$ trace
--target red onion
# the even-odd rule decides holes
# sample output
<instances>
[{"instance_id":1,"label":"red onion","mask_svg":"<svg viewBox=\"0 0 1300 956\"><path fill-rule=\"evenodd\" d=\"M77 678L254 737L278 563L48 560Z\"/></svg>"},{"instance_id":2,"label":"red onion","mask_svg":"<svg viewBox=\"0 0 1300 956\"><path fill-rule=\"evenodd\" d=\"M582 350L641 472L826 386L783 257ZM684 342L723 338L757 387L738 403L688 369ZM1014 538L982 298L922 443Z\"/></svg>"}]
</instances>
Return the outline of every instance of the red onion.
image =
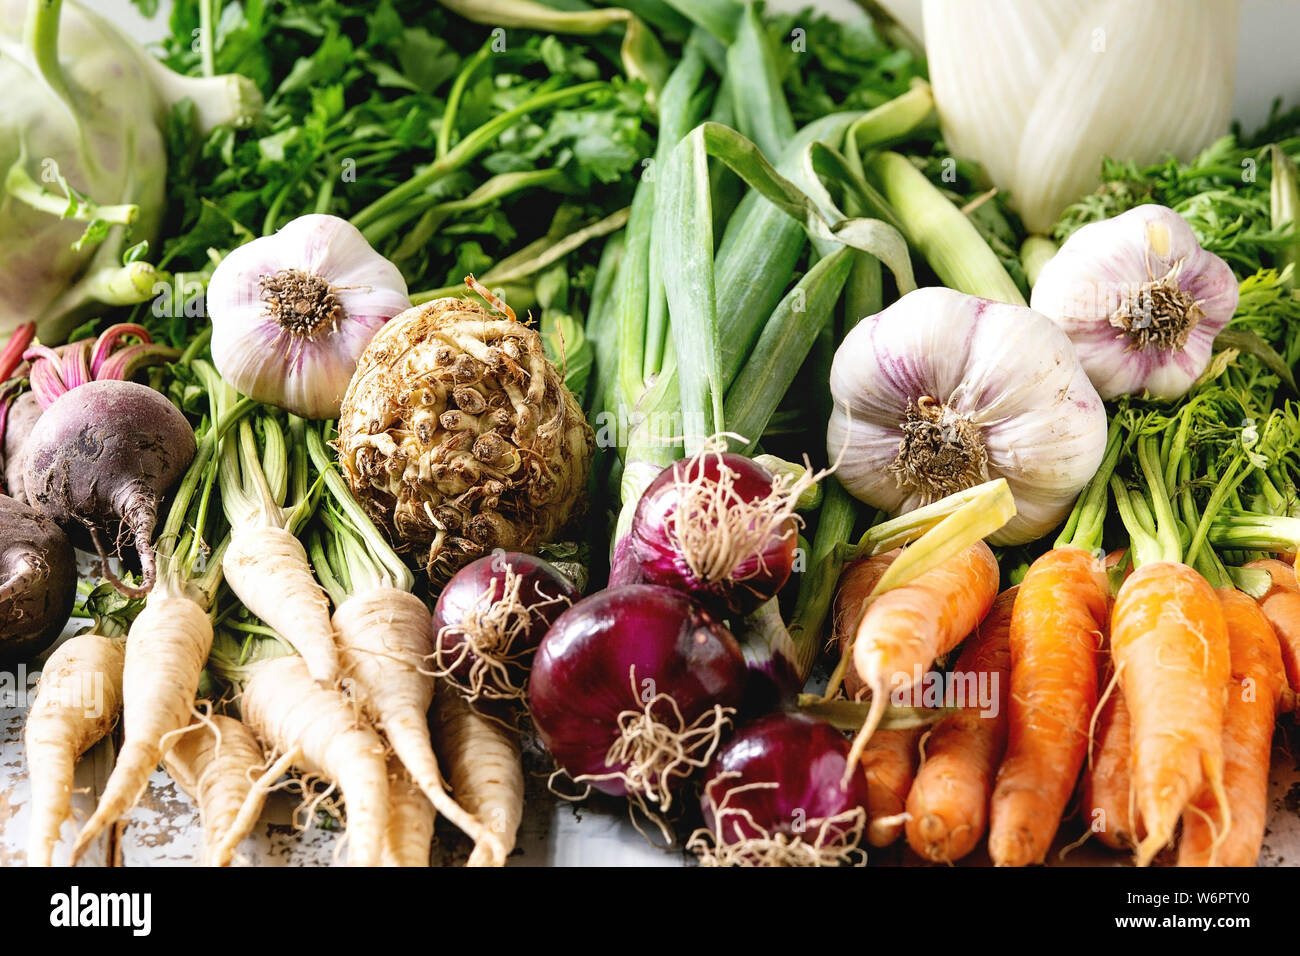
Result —
<instances>
[{"instance_id":1,"label":"red onion","mask_svg":"<svg viewBox=\"0 0 1300 956\"><path fill-rule=\"evenodd\" d=\"M796 550L798 520L793 513L799 495L813 479L810 475L794 482L787 476L775 476L751 459L709 447L693 458L674 463L657 476L639 500L630 532L630 552L644 580L683 591L726 614L746 615L777 593L791 575Z\"/></svg>"},{"instance_id":2,"label":"red onion","mask_svg":"<svg viewBox=\"0 0 1300 956\"><path fill-rule=\"evenodd\" d=\"M438 638L435 647L433 672L455 686L467 699L521 699L525 696L528 673L534 652L549 628L582 595L572 582L543 559L523 553L498 552L473 561L455 574L444 587L434 608L434 623Z\"/></svg>"},{"instance_id":3,"label":"red onion","mask_svg":"<svg viewBox=\"0 0 1300 956\"><path fill-rule=\"evenodd\" d=\"M853 774L847 790L841 787L850 742L829 724L799 713L774 713L746 725L719 752L708 769L701 807L708 830L695 833L689 844L707 865L815 866L864 861L859 847L866 825L866 781L864 773Z\"/></svg>"},{"instance_id":4,"label":"red onion","mask_svg":"<svg viewBox=\"0 0 1300 956\"><path fill-rule=\"evenodd\" d=\"M671 806L673 790L711 759L743 694L747 666L736 640L719 621L680 592L654 585L630 585L605 590L581 601L561 615L539 646L530 676L529 701L533 721L546 748L575 781L616 796L627 795L647 811L652 803L665 812Z\"/></svg>"}]
</instances>

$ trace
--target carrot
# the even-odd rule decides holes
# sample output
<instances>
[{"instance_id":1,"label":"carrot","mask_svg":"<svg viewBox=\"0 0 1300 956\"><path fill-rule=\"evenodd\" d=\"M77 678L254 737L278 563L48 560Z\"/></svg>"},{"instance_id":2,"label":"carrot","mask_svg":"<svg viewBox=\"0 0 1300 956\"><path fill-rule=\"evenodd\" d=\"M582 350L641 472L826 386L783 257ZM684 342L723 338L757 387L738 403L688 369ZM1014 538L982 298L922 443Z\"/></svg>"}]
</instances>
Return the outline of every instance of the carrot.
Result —
<instances>
[{"instance_id":1,"label":"carrot","mask_svg":"<svg viewBox=\"0 0 1300 956\"><path fill-rule=\"evenodd\" d=\"M1200 574L1182 563L1162 561L1141 565L1125 583L1116 598L1111 621L1112 650L1122 691L1131 710L1131 757L1133 798L1146 834L1137 848L1137 865L1147 865L1158 850L1170 841L1178 820L1189 802L1205 784L1220 796L1223 783L1223 687L1230 674L1227 629L1218 597Z\"/></svg>"},{"instance_id":2,"label":"carrot","mask_svg":"<svg viewBox=\"0 0 1300 956\"><path fill-rule=\"evenodd\" d=\"M964 647L953 672L962 675L986 675L991 690L997 694L994 713L986 714L968 700L960 710L942 719L921 741L921 764L906 800L906 834L909 845L921 857L936 862L952 862L969 854L983 836L987 825L990 794L1006 742L1010 665L1009 630L1018 587L1003 591Z\"/></svg>"},{"instance_id":3,"label":"carrot","mask_svg":"<svg viewBox=\"0 0 1300 956\"><path fill-rule=\"evenodd\" d=\"M895 549L879 555L858 559L845 566L839 579L833 610L833 629L842 660L851 648L853 639L872 592L886 570L901 553L901 549ZM847 667L844 672L843 683L846 695L851 699L857 699L866 688L853 667Z\"/></svg>"},{"instance_id":4,"label":"carrot","mask_svg":"<svg viewBox=\"0 0 1300 956\"><path fill-rule=\"evenodd\" d=\"M872 846L885 847L896 841L903 831L904 823L903 816L908 792L912 785L918 761L918 744L924 728L917 727L905 729L877 731L871 738L863 752L861 762L867 781L867 840Z\"/></svg>"},{"instance_id":5,"label":"carrot","mask_svg":"<svg viewBox=\"0 0 1300 956\"><path fill-rule=\"evenodd\" d=\"M212 643L213 631L206 609L173 587L170 578L164 571L131 626L125 656L122 682L123 700L123 745L96 810L80 833L73 851L74 861L104 829L133 808L148 785L149 776L189 722L200 677Z\"/></svg>"},{"instance_id":6,"label":"carrot","mask_svg":"<svg viewBox=\"0 0 1300 956\"><path fill-rule=\"evenodd\" d=\"M1095 555L1081 548L1066 545L1045 553L1032 564L1018 591L1009 632L1011 663L1007 746L997 776L990 811L989 852L995 864L1019 866L1042 862L1053 839L1087 753L1090 718L1097 702L1097 658L1108 609L1108 581Z\"/></svg>"},{"instance_id":7,"label":"carrot","mask_svg":"<svg viewBox=\"0 0 1300 956\"><path fill-rule=\"evenodd\" d=\"M469 859L469 866L502 866L514 848L523 808L523 777L518 736L501 724L477 713L458 695L444 685L436 693L432 718L432 732L435 746L446 766L453 791L466 810L484 823L487 831L480 836Z\"/></svg>"},{"instance_id":8,"label":"carrot","mask_svg":"<svg viewBox=\"0 0 1300 956\"><path fill-rule=\"evenodd\" d=\"M435 679L420 668L433 652L433 617L425 603L407 591L379 586L344 599L333 617L333 626L340 643L342 668L351 680L354 694L377 729L381 731L416 783L438 811L478 842L485 826L449 796L432 747L427 716L435 692Z\"/></svg>"},{"instance_id":9,"label":"carrot","mask_svg":"<svg viewBox=\"0 0 1300 956\"><path fill-rule=\"evenodd\" d=\"M225 578L232 591L249 610L287 640L303 657L314 679L326 686L336 683L339 677L339 660L330 619L329 599L313 575L305 549L296 536L282 527L245 524L234 528L223 562Z\"/></svg>"},{"instance_id":10,"label":"carrot","mask_svg":"<svg viewBox=\"0 0 1300 956\"><path fill-rule=\"evenodd\" d=\"M1275 558L1267 558L1249 562L1243 567L1251 569L1264 570L1268 572L1272 581L1270 594L1280 591L1300 592L1300 583L1297 583L1295 568L1290 564Z\"/></svg>"},{"instance_id":11,"label":"carrot","mask_svg":"<svg viewBox=\"0 0 1300 956\"><path fill-rule=\"evenodd\" d=\"M383 866L388 867L429 867L431 848L434 836L436 812L432 804L418 786L413 782L405 768L394 758L389 758L389 816L383 852Z\"/></svg>"},{"instance_id":12,"label":"carrot","mask_svg":"<svg viewBox=\"0 0 1300 956\"><path fill-rule=\"evenodd\" d=\"M229 866L233 848L251 831L252 820L236 832L232 829L255 778L264 768L264 753L254 734L241 722L225 715L215 715L208 718L196 719L190 732L184 734L163 758L164 767L177 785L198 804L203 832L203 864L211 866Z\"/></svg>"},{"instance_id":13,"label":"carrot","mask_svg":"<svg viewBox=\"0 0 1300 956\"><path fill-rule=\"evenodd\" d=\"M1130 714L1121 688L1115 683L1102 705L1094 733L1091 764L1084 776L1082 802L1085 819L1090 829L1102 843L1116 850L1134 849L1140 836L1131 817Z\"/></svg>"},{"instance_id":14,"label":"carrot","mask_svg":"<svg viewBox=\"0 0 1300 956\"><path fill-rule=\"evenodd\" d=\"M997 594L999 574L996 558L981 539L910 582L881 595L870 604L857 626L853 650L853 664L859 677L872 692L872 702L866 723L855 741L848 762L850 768L857 765L867 741L885 712L890 689L911 687L939 656L953 649L987 613Z\"/></svg>"},{"instance_id":15,"label":"carrot","mask_svg":"<svg viewBox=\"0 0 1300 956\"><path fill-rule=\"evenodd\" d=\"M281 753L281 759L251 789L240 812L246 820L249 807L265 800L269 774L287 762L337 784L347 805L348 864L373 867L381 863L388 821L389 797L385 747L377 732L361 717L339 690L321 687L310 674L303 659L296 655L276 658L257 665L240 699L244 720L266 747Z\"/></svg>"},{"instance_id":16,"label":"carrot","mask_svg":"<svg viewBox=\"0 0 1300 956\"><path fill-rule=\"evenodd\" d=\"M1288 685L1293 692L1300 694L1300 593L1275 589L1260 602L1261 609L1275 631L1279 642Z\"/></svg>"},{"instance_id":17,"label":"carrot","mask_svg":"<svg viewBox=\"0 0 1300 956\"><path fill-rule=\"evenodd\" d=\"M59 839L61 826L69 814L76 759L110 731L120 714L124 650L121 641L89 632L69 639L52 653L43 670L34 704L25 726L25 746L31 792L32 812L27 858L29 866L51 866L53 848Z\"/></svg>"},{"instance_id":18,"label":"carrot","mask_svg":"<svg viewBox=\"0 0 1300 956\"><path fill-rule=\"evenodd\" d=\"M1231 669L1223 727L1223 789L1228 813L1221 812L1218 796L1212 788L1203 788L1184 813L1178 866L1254 866L1258 858L1266 827L1268 778L1273 731L1286 680L1276 634L1254 599L1232 588L1220 588L1218 593L1227 628ZM1231 822L1226 832L1216 832L1215 821L1226 816Z\"/></svg>"}]
</instances>

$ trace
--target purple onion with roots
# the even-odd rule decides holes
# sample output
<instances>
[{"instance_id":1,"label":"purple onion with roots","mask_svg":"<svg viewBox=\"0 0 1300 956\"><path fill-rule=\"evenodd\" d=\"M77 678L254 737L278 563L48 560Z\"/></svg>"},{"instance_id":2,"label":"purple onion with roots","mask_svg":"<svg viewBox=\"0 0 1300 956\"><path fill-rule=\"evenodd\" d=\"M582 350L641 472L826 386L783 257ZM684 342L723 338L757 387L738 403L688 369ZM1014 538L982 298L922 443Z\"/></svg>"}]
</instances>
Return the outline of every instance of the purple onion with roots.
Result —
<instances>
[{"instance_id":1,"label":"purple onion with roots","mask_svg":"<svg viewBox=\"0 0 1300 956\"><path fill-rule=\"evenodd\" d=\"M605 590L576 603L561 615L540 644L530 676L529 705L535 726L546 748L574 781L616 796L626 795L658 822L654 811L669 811L675 790L711 760L742 698L747 668L738 642L718 619L678 591L654 585L629 585Z\"/></svg>"},{"instance_id":2,"label":"purple onion with roots","mask_svg":"<svg viewBox=\"0 0 1300 956\"><path fill-rule=\"evenodd\" d=\"M848 788L842 786L850 746L844 735L823 721L797 713L773 713L742 727L719 751L707 770L701 808L707 830L695 832L688 845L708 865L777 866L822 866L865 862L859 846L866 828L866 775L852 774Z\"/></svg>"},{"instance_id":3,"label":"purple onion with roots","mask_svg":"<svg viewBox=\"0 0 1300 956\"><path fill-rule=\"evenodd\" d=\"M799 495L817 480L809 473L797 480L775 475L754 461L711 444L694 457L671 464L653 480L638 502L629 535L627 556L646 582L675 588L725 615L746 615L777 594L790 576L796 556L798 520L794 512Z\"/></svg>"},{"instance_id":4,"label":"purple onion with roots","mask_svg":"<svg viewBox=\"0 0 1300 956\"><path fill-rule=\"evenodd\" d=\"M529 669L537 646L560 615L581 598L581 593L571 581L542 558L517 552L498 552L475 560L453 575L443 589L433 611L437 638L431 670L454 686L468 699L520 700L525 697Z\"/></svg>"}]
</instances>

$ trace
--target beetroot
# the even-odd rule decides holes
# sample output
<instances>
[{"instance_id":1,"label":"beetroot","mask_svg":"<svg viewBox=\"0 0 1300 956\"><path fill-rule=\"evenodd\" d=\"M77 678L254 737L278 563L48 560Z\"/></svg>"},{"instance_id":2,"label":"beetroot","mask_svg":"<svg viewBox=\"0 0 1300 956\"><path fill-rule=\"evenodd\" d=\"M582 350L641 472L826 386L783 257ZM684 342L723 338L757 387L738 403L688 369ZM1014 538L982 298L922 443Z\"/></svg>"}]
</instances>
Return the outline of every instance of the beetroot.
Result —
<instances>
[{"instance_id":1,"label":"beetroot","mask_svg":"<svg viewBox=\"0 0 1300 956\"><path fill-rule=\"evenodd\" d=\"M27 498L31 505L66 529L84 526L104 563L104 576L129 596L141 597L151 589L155 575L152 538L161 499L185 472L196 451L194 433L182 414L160 393L131 381L92 381L65 393L44 411L26 443L24 481ZM119 582L107 565L106 538L115 549L123 535L133 539L142 569L142 586L133 589Z\"/></svg>"},{"instance_id":2,"label":"beetroot","mask_svg":"<svg viewBox=\"0 0 1300 956\"><path fill-rule=\"evenodd\" d=\"M23 454L27 440L42 412L34 392L27 391L15 398L8 408L3 440L0 450L0 459L3 463L3 491L18 501L26 502L23 480L24 464Z\"/></svg>"},{"instance_id":3,"label":"beetroot","mask_svg":"<svg viewBox=\"0 0 1300 956\"><path fill-rule=\"evenodd\" d=\"M0 662L36 655L52 643L69 619L76 596L75 552L67 538L55 523L21 502L0 494Z\"/></svg>"}]
</instances>

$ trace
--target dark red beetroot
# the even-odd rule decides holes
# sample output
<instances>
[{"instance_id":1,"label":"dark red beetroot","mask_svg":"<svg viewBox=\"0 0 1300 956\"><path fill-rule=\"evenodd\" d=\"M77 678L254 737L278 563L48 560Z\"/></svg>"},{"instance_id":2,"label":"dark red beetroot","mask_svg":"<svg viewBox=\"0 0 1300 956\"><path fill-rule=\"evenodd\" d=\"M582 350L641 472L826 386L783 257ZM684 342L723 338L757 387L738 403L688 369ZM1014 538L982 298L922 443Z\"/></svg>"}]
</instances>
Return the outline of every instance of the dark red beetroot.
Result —
<instances>
[{"instance_id":1,"label":"dark red beetroot","mask_svg":"<svg viewBox=\"0 0 1300 956\"><path fill-rule=\"evenodd\" d=\"M535 650L556 619L582 597L576 586L543 558L516 552L498 552L473 561L455 574L444 587L433 611L437 640L432 670L462 692L469 699L522 699L526 693L527 678Z\"/></svg>"},{"instance_id":2,"label":"dark red beetroot","mask_svg":"<svg viewBox=\"0 0 1300 956\"><path fill-rule=\"evenodd\" d=\"M797 521L793 513L794 495L775 490L773 474L752 460L737 454L706 451L667 467L649 486L638 503L629 537L629 551L644 581L681 590L724 614L745 615L775 595L791 575L797 546Z\"/></svg>"},{"instance_id":3,"label":"dark red beetroot","mask_svg":"<svg viewBox=\"0 0 1300 956\"><path fill-rule=\"evenodd\" d=\"M76 596L75 555L71 544L57 525L28 506L7 496L0 496L0 662L33 656L47 648L59 634L69 619Z\"/></svg>"},{"instance_id":4,"label":"dark red beetroot","mask_svg":"<svg viewBox=\"0 0 1300 956\"><path fill-rule=\"evenodd\" d=\"M123 593L141 597L151 589L155 575L152 540L160 500L185 472L196 451L194 433L182 414L163 395L138 383L111 380L89 382L63 394L43 412L25 447L26 463L24 480L27 497L34 507L66 528L84 525L104 562L104 573ZM115 547L122 535L131 536L141 561L142 583L138 590L120 583L108 568L106 540Z\"/></svg>"},{"instance_id":5,"label":"dark red beetroot","mask_svg":"<svg viewBox=\"0 0 1300 956\"><path fill-rule=\"evenodd\" d=\"M747 668L736 640L718 620L678 591L651 585L630 585L602 591L581 601L561 615L539 646L530 676L529 701L531 714L542 740L557 762L577 781L614 795L629 795L639 803L669 810L673 790L709 760L742 697Z\"/></svg>"},{"instance_id":6,"label":"dark red beetroot","mask_svg":"<svg viewBox=\"0 0 1300 956\"><path fill-rule=\"evenodd\" d=\"M2 452L4 493L20 501L26 501L23 481L24 465L23 451L27 440L43 412L34 393L27 391L17 396L8 406L3 434Z\"/></svg>"},{"instance_id":7,"label":"dark red beetroot","mask_svg":"<svg viewBox=\"0 0 1300 956\"><path fill-rule=\"evenodd\" d=\"M864 773L853 774L848 790L840 788L851 744L843 735L825 722L797 713L774 713L743 726L719 752L708 768L701 808L713 841L696 836L690 842L707 863L750 865L830 865L854 861L866 824L866 781Z\"/></svg>"}]
</instances>

